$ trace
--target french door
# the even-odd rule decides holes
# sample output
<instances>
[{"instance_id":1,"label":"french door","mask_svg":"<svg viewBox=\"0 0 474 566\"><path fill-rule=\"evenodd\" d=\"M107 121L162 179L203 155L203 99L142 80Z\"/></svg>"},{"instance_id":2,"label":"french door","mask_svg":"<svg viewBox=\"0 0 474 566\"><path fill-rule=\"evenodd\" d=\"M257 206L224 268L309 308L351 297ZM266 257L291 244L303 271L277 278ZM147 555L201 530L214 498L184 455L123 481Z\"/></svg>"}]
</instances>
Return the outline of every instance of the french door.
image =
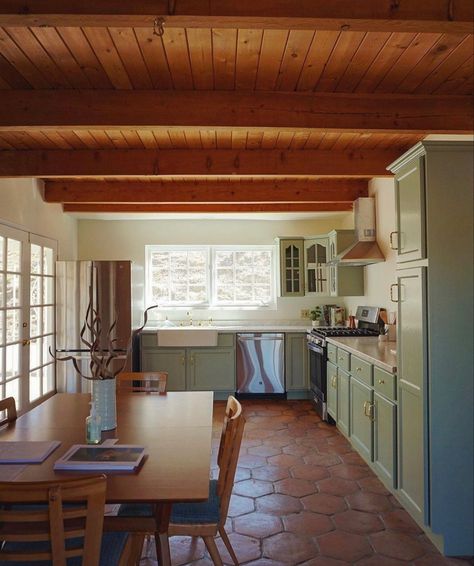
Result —
<instances>
[{"instance_id":1,"label":"french door","mask_svg":"<svg viewBox=\"0 0 474 566\"><path fill-rule=\"evenodd\" d=\"M0 224L0 398L11 396L15 398L18 412L24 412L55 391L55 370L54 361L49 352L50 347L54 352L54 278L56 254L56 242Z\"/></svg>"}]
</instances>

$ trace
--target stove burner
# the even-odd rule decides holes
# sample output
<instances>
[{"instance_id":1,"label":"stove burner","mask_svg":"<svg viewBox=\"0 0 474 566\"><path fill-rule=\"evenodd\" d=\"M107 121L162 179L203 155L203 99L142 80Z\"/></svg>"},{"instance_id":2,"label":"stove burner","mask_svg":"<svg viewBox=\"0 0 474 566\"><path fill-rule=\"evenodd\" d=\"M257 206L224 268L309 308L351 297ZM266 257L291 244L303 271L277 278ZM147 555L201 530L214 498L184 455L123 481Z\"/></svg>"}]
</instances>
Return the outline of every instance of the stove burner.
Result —
<instances>
[{"instance_id":1,"label":"stove burner","mask_svg":"<svg viewBox=\"0 0 474 566\"><path fill-rule=\"evenodd\" d=\"M311 333L316 336L323 338L330 337L361 337L378 336L379 332L375 330L364 328L333 327L320 327L312 329Z\"/></svg>"}]
</instances>

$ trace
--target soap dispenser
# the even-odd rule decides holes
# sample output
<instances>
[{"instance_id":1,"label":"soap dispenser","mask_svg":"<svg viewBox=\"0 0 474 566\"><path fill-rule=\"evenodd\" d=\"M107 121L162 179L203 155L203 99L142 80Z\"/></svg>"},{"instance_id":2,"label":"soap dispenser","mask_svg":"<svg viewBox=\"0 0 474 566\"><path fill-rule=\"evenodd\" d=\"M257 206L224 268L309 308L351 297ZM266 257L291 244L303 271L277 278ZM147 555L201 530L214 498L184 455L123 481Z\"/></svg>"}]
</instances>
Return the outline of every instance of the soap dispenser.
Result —
<instances>
[{"instance_id":1,"label":"soap dispenser","mask_svg":"<svg viewBox=\"0 0 474 566\"><path fill-rule=\"evenodd\" d=\"M97 415L96 410L95 403L91 401L90 406L91 406L90 415L86 419L86 444L99 444L101 441L101 416Z\"/></svg>"}]
</instances>

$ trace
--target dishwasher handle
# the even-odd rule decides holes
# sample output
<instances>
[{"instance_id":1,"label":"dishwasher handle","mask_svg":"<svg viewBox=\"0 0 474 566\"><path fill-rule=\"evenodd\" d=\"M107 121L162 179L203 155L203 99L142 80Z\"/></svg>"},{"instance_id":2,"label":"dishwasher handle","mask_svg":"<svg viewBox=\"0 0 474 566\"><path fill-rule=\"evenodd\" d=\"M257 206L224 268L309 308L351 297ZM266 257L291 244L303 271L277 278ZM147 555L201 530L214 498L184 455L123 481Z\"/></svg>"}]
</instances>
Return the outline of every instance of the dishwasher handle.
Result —
<instances>
[{"instance_id":1,"label":"dishwasher handle","mask_svg":"<svg viewBox=\"0 0 474 566\"><path fill-rule=\"evenodd\" d=\"M284 340L284 334L267 334L266 336L246 334L238 334L237 337L238 341L271 341L271 340L275 341Z\"/></svg>"}]
</instances>

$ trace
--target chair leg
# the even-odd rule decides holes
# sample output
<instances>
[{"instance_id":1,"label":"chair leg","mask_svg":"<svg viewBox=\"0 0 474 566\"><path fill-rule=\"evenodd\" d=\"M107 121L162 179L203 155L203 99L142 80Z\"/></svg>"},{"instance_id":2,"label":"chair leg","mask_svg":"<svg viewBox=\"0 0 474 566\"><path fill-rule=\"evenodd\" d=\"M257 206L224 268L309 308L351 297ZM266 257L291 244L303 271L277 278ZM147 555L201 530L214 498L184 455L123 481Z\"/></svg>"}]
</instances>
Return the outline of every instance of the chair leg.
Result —
<instances>
[{"instance_id":1,"label":"chair leg","mask_svg":"<svg viewBox=\"0 0 474 566\"><path fill-rule=\"evenodd\" d=\"M239 566L239 563L231 543L225 530L224 526L219 526L219 533L231 557L233 561L235 566Z\"/></svg>"},{"instance_id":2,"label":"chair leg","mask_svg":"<svg viewBox=\"0 0 474 566\"><path fill-rule=\"evenodd\" d=\"M155 532L155 543L156 547L157 559L159 566L171 566L171 561L169 544L168 535L167 533L161 533Z\"/></svg>"},{"instance_id":3,"label":"chair leg","mask_svg":"<svg viewBox=\"0 0 474 566\"><path fill-rule=\"evenodd\" d=\"M213 536L204 536L203 539L213 562L214 566L224 566L221 558Z\"/></svg>"}]
</instances>

